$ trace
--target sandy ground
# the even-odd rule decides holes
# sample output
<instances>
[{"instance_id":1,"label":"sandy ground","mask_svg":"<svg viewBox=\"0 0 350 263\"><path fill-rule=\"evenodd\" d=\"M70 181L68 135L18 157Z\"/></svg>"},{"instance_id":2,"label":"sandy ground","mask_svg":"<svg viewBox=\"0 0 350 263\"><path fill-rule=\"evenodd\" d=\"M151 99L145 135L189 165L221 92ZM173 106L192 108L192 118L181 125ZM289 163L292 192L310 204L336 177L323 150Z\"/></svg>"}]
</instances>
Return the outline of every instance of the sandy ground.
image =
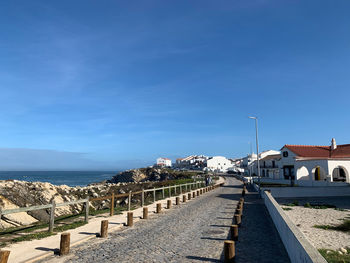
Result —
<instances>
[{"instance_id":1,"label":"sandy ground","mask_svg":"<svg viewBox=\"0 0 350 263\"><path fill-rule=\"evenodd\" d=\"M306 199L299 199L299 206L289 207L291 206L283 206L291 200L278 201L282 207L288 207L293 209L291 211L283 210L295 224L303 232L306 237L313 245L315 247L319 249L321 248L338 250L342 247L350 247L350 233L332 230L326 230L313 227L315 225L340 225L345 218L350 219L350 209L343 206L344 199L340 199L338 200L333 198L332 200ZM333 204L340 208L344 209L344 211L340 211L333 208L321 209L304 208L302 205L307 202L314 203L320 202L321 203Z\"/></svg>"}]
</instances>

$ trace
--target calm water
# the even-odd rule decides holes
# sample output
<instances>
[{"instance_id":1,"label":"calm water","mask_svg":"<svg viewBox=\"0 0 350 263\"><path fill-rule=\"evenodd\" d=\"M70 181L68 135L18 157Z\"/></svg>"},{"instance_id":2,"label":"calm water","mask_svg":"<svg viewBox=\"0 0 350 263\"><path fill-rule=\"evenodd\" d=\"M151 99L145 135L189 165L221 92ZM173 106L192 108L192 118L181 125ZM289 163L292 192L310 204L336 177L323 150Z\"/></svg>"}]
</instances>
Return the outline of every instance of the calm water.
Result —
<instances>
[{"instance_id":1,"label":"calm water","mask_svg":"<svg viewBox=\"0 0 350 263\"><path fill-rule=\"evenodd\" d=\"M64 184L70 186L85 186L91 183L98 182L109 179L120 171L0 171L0 180L4 180L13 179L34 182L32 181L48 182L56 185L60 185Z\"/></svg>"}]
</instances>

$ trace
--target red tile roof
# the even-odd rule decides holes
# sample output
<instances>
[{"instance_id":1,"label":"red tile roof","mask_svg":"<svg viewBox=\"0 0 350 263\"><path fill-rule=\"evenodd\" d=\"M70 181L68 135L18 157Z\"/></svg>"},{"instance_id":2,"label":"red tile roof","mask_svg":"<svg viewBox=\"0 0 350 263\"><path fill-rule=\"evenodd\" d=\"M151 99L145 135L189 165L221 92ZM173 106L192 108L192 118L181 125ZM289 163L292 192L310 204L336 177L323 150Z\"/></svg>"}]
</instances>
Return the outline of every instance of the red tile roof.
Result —
<instances>
[{"instance_id":1,"label":"red tile roof","mask_svg":"<svg viewBox=\"0 0 350 263\"><path fill-rule=\"evenodd\" d=\"M336 149L332 151L330 146L322 146L302 145L287 145L283 146L294 152L297 156L301 157L322 158L350 158L350 144L347 144L343 145L338 145Z\"/></svg>"}]
</instances>

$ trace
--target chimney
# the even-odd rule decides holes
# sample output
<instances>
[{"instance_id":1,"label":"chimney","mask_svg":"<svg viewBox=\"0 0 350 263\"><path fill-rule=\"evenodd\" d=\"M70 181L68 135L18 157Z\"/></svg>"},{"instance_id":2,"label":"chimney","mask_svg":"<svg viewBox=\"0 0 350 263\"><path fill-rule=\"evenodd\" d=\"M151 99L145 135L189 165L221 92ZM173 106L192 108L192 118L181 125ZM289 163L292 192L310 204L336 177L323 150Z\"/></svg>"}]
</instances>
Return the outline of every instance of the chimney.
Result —
<instances>
[{"instance_id":1,"label":"chimney","mask_svg":"<svg viewBox=\"0 0 350 263\"><path fill-rule=\"evenodd\" d=\"M335 150L337 148L337 144L336 143L335 138L332 138L331 145L331 150Z\"/></svg>"}]
</instances>

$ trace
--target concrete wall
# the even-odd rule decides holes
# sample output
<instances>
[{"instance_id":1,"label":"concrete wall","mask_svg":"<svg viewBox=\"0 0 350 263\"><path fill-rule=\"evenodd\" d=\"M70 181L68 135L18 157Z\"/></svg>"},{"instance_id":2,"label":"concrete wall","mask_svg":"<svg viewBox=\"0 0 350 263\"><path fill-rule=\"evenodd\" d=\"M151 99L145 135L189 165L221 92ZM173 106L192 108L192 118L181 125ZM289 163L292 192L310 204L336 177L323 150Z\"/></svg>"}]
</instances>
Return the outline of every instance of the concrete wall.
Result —
<instances>
[{"instance_id":1,"label":"concrete wall","mask_svg":"<svg viewBox=\"0 0 350 263\"><path fill-rule=\"evenodd\" d=\"M312 246L302 233L293 223L284 212L269 192L263 192L262 196L264 199L265 205L278 231L280 236L289 256L292 263L328 263L317 250L317 249Z\"/></svg>"}]
</instances>

